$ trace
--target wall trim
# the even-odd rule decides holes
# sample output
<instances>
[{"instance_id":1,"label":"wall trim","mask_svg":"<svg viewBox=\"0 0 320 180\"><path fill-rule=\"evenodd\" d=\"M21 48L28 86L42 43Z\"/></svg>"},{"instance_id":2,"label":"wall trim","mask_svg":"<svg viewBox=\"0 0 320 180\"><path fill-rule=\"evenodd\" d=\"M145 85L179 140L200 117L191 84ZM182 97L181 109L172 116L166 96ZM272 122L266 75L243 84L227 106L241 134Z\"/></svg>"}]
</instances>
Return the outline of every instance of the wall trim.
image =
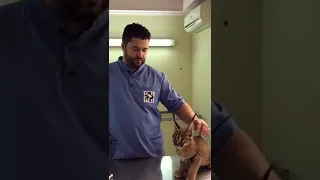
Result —
<instances>
[{"instance_id":1,"label":"wall trim","mask_svg":"<svg viewBox=\"0 0 320 180\"><path fill-rule=\"evenodd\" d=\"M109 10L109 15L130 15L147 16L185 16L189 13L182 11L153 11L135 10Z\"/></svg>"}]
</instances>

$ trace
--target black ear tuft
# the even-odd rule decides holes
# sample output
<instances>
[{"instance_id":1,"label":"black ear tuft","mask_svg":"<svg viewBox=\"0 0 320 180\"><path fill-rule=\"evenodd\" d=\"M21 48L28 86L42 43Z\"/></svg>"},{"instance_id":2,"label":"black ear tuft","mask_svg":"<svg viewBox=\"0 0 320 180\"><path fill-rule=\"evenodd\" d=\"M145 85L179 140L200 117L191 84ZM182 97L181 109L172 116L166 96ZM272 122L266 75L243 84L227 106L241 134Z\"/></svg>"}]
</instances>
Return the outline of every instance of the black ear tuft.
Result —
<instances>
[{"instance_id":1,"label":"black ear tuft","mask_svg":"<svg viewBox=\"0 0 320 180\"><path fill-rule=\"evenodd\" d=\"M174 129L175 133L177 131L181 128L180 127L179 128L176 124Z\"/></svg>"},{"instance_id":2,"label":"black ear tuft","mask_svg":"<svg viewBox=\"0 0 320 180\"><path fill-rule=\"evenodd\" d=\"M190 124L187 128L185 132L188 136L192 136L193 127L194 123L193 122L191 123Z\"/></svg>"},{"instance_id":3,"label":"black ear tuft","mask_svg":"<svg viewBox=\"0 0 320 180\"><path fill-rule=\"evenodd\" d=\"M191 122L188 127L187 130L188 131L192 131L194 126L194 124L195 123Z\"/></svg>"}]
</instances>

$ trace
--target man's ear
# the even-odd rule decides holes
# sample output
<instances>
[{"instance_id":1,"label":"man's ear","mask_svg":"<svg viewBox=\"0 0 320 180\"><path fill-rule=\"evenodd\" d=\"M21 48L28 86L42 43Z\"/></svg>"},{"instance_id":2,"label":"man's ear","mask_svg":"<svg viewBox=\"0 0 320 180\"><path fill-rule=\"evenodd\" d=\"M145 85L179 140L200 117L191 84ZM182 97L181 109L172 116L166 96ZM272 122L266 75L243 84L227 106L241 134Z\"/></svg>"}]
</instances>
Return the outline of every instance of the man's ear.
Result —
<instances>
[{"instance_id":1,"label":"man's ear","mask_svg":"<svg viewBox=\"0 0 320 180\"><path fill-rule=\"evenodd\" d=\"M124 50L125 50L125 46L122 42L121 44L121 49Z\"/></svg>"},{"instance_id":2,"label":"man's ear","mask_svg":"<svg viewBox=\"0 0 320 180\"><path fill-rule=\"evenodd\" d=\"M127 44L123 43L121 43L121 48L124 52L127 48L128 42Z\"/></svg>"}]
</instances>

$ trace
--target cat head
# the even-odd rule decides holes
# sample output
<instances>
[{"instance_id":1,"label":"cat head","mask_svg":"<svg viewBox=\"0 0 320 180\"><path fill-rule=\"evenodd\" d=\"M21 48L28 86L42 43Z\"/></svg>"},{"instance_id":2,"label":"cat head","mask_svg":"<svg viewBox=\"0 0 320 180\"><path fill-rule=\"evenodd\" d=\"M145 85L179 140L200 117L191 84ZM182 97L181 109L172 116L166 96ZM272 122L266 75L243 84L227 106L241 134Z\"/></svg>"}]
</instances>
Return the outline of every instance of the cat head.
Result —
<instances>
[{"instance_id":1,"label":"cat head","mask_svg":"<svg viewBox=\"0 0 320 180\"><path fill-rule=\"evenodd\" d=\"M196 147L192 136L194 123L192 123L186 128L175 128L175 130L172 137L173 143L175 147L177 155L179 156L182 161L184 161L190 158L196 154L196 150L197 146Z\"/></svg>"},{"instance_id":2,"label":"cat head","mask_svg":"<svg viewBox=\"0 0 320 180\"><path fill-rule=\"evenodd\" d=\"M172 136L173 143L176 149L182 149L187 146L192 142L192 135L194 123L190 123L190 125L186 128L180 128L179 126L175 126L175 128L174 132Z\"/></svg>"}]
</instances>

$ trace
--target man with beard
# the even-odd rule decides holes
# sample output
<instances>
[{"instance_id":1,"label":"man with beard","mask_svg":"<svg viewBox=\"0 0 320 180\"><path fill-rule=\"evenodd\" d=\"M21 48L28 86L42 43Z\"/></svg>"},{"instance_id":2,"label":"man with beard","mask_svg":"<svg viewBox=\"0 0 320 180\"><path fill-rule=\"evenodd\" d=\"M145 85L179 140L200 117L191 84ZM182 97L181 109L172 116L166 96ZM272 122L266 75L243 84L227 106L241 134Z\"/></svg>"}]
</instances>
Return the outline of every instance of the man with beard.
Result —
<instances>
[{"instance_id":1,"label":"man with beard","mask_svg":"<svg viewBox=\"0 0 320 180\"><path fill-rule=\"evenodd\" d=\"M145 64L146 57L148 52L151 35L147 28L139 24L134 23L126 26L123 33L121 47L123 51L123 56L119 57L118 61L114 62L109 65L109 134L110 132L109 140L110 158L117 159L145 158L152 157L159 157L164 154L163 145L163 135L160 127L161 119L161 115L157 109L159 101L171 112L176 113L178 117L189 125L194 116L195 129L202 133L205 137L209 135L209 128L206 122L196 117L194 112L191 108L171 86L165 74L156 70Z\"/></svg>"},{"instance_id":2,"label":"man with beard","mask_svg":"<svg viewBox=\"0 0 320 180\"><path fill-rule=\"evenodd\" d=\"M24 0L0 7L0 80L1 84L0 97L0 145L0 180L7 180L97 180L108 179L108 141L106 132L108 132L107 111L108 71L107 67L108 63L108 9L108 0Z\"/></svg>"},{"instance_id":3,"label":"man with beard","mask_svg":"<svg viewBox=\"0 0 320 180\"><path fill-rule=\"evenodd\" d=\"M174 112L186 123L190 123L194 113L190 107L183 100L181 96L174 91L165 75L145 64L146 57L148 50L151 37L150 32L142 25L133 23L126 26L123 33L121 47L123 51L123 56L119 57L118 61L110 64L109 69L109 138L110 158L117 159L141 158L163 156L163 136L160 127L161 116L157 110L158 101L164 104L169 111ZM229 113L223 106L213 100L211 105L212 137L212 164L213 168L220 180L229 180L238 179L255 180L259 179L268 180L280 180L261 152L254 143L237 125ZM195 122L198 128L205 136L208 135L208 127L204 120L198 119Z\"/></svg>"}]
</instances>

